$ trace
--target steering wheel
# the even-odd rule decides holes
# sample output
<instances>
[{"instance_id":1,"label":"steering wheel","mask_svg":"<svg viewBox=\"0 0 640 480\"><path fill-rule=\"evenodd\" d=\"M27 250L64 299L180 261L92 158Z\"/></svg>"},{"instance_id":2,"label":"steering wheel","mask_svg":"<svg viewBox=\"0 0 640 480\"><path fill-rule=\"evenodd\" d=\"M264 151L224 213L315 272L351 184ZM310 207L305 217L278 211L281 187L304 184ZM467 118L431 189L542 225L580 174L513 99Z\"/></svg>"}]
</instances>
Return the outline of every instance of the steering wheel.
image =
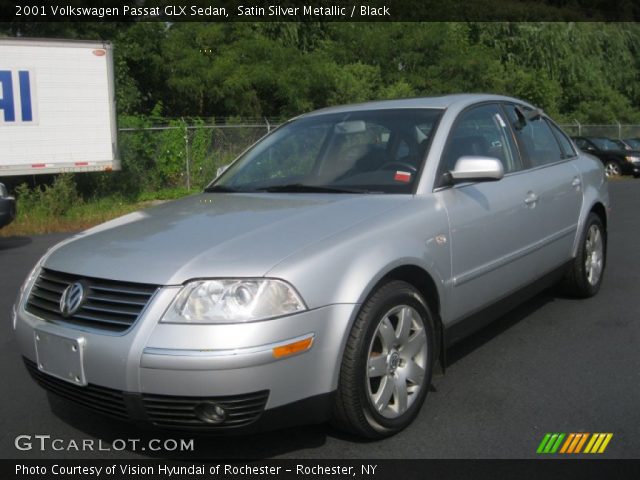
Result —
<instances>
[{"instance_id":1,"label":"steering wheel","mask_svg":"<svg viewBox=\"0 0 640 480\"><path fill-rule=\"evenodd\" d=\"M393 170L399 168L406 169L413 173L417 173L417 168L413 165L408 163L397 161L393 161L384 164L377 169L380 171Z\"/></svg>"}]
</instances>

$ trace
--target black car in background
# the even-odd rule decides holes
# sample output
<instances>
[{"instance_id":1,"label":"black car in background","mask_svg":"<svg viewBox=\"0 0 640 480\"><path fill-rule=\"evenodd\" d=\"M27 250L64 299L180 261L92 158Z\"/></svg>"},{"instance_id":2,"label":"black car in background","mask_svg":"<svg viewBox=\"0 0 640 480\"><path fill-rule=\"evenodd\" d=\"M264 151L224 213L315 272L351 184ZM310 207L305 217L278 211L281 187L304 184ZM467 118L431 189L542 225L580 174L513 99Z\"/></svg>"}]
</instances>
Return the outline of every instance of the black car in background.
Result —
<instances>
[{"instance_id":1,"label":"black car in background","mask_svg":"<svg viewBox=\"0 0 640 480\"><path fill-rule=\"evenodd\" d=\"M606 174L609 177L624 175L632 175L636 177L640 176L640 151L636 150L623 150L613 141L604 137L581 137L573 137L574 142L583 151L593 155L600 159L604 165Z\"/></svg>"},{"instance_id":2,"label":"black car in background","mask_svg":"<svg viewBox=\"0 0 640 480\"><path fill-rule=\"evenodd\" d=\"M4 184L0 183L0 228L1 228L11 223L15 217L16 213L16 205L15 198L10 196L7 189Z\"/></svg>"}]
</instances>

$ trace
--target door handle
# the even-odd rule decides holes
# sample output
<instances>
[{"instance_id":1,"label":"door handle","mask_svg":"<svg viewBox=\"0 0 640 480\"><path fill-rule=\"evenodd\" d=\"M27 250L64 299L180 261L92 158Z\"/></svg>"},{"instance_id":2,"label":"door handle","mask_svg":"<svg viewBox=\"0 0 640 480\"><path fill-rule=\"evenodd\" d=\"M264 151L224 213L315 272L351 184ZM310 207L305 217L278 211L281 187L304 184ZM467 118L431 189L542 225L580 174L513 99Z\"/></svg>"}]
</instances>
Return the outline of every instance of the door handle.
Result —
<instances>
[{"instance_id":1,"label":"door handle","mask_svg":"<svg viewBox=\"0 0 640 480\"><path fill-rule=\"evenodd\" d=\"M524 202L526 205L531 207L535 205L539 198L535 193L531 192L529 192L525 198Z\"/></svg>"},{"instance_id":2,"label":"door handle","mask_svg":"<svg viewBox=\"0 0 640 480\"><path fill-rule=\"evenodd\" d=\"M572 186L576 188L580 187L581 183L581 182L580 178L576 176L573 180L571 184Z\"/></svg>"}]
</instances>

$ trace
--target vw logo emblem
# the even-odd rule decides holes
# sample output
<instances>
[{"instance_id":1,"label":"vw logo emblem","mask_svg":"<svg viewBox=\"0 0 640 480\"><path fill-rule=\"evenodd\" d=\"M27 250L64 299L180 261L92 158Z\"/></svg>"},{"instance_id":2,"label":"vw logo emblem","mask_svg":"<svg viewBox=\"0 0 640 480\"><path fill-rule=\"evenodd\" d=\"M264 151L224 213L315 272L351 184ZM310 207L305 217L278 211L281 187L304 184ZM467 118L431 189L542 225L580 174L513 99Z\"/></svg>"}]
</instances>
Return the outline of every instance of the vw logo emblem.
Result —
<instances>
[{"instance_id":1,"label":"vw logo emblem","mask_svg":"<svg viewBox=\"0 0 640 480\"><path fill-rule=\"evenodd\" d=\"M63 317L69 317L76 313L82 305L85 299L85 288L81 282L76 282L67 287L62 294L59 305L60 311Z\"/></svg>"}]
</instances>

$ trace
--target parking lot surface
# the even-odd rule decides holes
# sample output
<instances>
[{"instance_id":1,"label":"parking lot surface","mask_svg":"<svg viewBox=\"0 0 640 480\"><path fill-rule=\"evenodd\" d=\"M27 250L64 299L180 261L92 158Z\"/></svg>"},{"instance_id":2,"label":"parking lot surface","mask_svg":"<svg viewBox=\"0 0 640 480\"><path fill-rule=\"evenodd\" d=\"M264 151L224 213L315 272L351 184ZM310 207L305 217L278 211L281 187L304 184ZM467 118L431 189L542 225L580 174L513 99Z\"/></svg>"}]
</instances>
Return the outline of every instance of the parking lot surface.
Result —
<instances>
[{"instance_id":1,"label":"parking lot surface","mask_svg":"<svg viewBox=\"0 0 640 480\"><path fill-rule=\"evenodd\" d=\"M377 442L361 442L325 426L314 426L242 437L194 437L194 452L134 450L105 450L115 439L140 439L143 446L149 439L192 438L189 434L151 432L103 418L74 406L54 399L50 405L46 393L29 378L12 335L11 308L24 277L46 249L68 235L54 234L32 237L0 237L0 316L1 322L0 377L3 381L0 423L0 455L5 458L142 458L146 457L247 458L532 458L546 432L611 432L614 436L602 458L640 458L640 296L640 251L637 246L640 235L640 180L619 180L610 184L613 210L609 226L608 264L602 289L594 299L582 300L563 298L549 291L541 294L451 349L446 374L433 377L432 389L418 418L409 428L395 437ZM48 435L59 440L63 450L33 448L24 452L15 448L15 438L20 435ZM70 441L94 440L94 452L66 448Z\"/></svg>"}]
</instances>

